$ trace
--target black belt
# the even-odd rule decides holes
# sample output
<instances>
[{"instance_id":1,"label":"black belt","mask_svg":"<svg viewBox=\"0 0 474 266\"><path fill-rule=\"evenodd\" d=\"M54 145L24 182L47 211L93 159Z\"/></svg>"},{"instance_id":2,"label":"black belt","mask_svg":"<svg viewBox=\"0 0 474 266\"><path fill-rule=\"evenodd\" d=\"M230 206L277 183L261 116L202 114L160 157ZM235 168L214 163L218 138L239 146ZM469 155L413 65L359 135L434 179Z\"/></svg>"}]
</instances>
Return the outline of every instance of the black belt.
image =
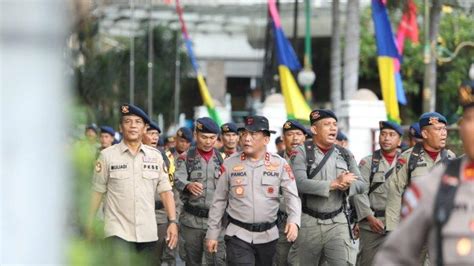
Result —
<instances>
[{"instance_id":1,"label":"black belt","mask_svg":"<svg viewBox=\"0 0 474 266\"><path fill-rule=\"evenodd\" d=\"M315 218L323 220L331 219L335 217L344 210L342 206L337 210L332 212L324 212L326 213L314 211L306 207L304 207L302 208L302 212L307 214Z\"/></svg>"},{"instance_id":2,"label":"black belt","mask_svg":"<svg viewBox=\"0 0 474 266\"><path fill-rule=\"evenodd\" d=\"M247 223L242 222L233 218L229 215L228 216L229 222L245 229L252 232L263 232L268 230L272 228L276 225L276 221L272 222L262 223L257 223L253 224Z\"/></svg>"},{"instance_id":3,"label":"black belt","mask_svg":"<svg viewBox=\"0 0 474 266\"><path fill-rule=\"evenodd\" d=\"M187 204L184 204L184 210L189 213L195 216L202 218L208 218L209 213L209 209L199 207L190 205L190 204L185 203Z\"/></svg>"},{"instance_id":4,"label":"black belt","mask_svg":"<svg viewBox=\"0 0 474 266\"><path fill-rule=\"evenodd\" d=\"M160 210L164 208L164 204L160 201L155 201L155 210Z\"/></svg>"},{"instance_id":5,"label":"black belt","mask_svg":"<svg viewBox=\"0 0 474 266\"><path fill-rule=\"evenodd\" d=\"M374 217L385 217L385 210L372 210L374 213Z\"/></svg>"}]
</instances>

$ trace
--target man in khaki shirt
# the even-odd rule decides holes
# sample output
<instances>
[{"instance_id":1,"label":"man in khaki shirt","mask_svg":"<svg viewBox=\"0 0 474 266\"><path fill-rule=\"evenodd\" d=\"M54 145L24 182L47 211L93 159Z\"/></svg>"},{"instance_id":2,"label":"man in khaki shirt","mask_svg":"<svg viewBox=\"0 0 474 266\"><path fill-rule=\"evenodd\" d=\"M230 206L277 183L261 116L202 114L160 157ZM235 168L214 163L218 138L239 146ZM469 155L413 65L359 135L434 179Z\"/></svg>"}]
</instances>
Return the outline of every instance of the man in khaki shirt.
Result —
<instances>
[{"instance_id":1,"label":"man in khaki shirt","mask_svg":"<svg viewBox=\"0 0 474 266\"><path fill-rule=\"evenodd\" d=\"M146 132L149 123L149 117L139 108L130 104L125 104L120 107L122 116L120 126L123 136L123 141L102 151L96 164L92 185L93 189L89 219L89 233L92 226L94 216L102 199L104 200L104 211L105 235L107 242L122 246L144 254L147 264L152 264L152 253L155 249L157 238L157 225L155 215L155 192L159 193L168 215L169 219L172 224L168 227L167 234L168 245L172 248L176 247L177 237L177 231L175 205L168 176L165 170L163 160L158 150L142 144L142 137Z\"/></svg>"},{"instance_id":2,"label":"man in khaki shirt","mask_svg":"<svg viewBox=\"0 0 474 266\"><path fill-rule=\"evenodd\" d=\"M354 205L358 216L360 232L360 238L359 253L357 257L357 265L366 266L371 266L374 257L385 238L385 208L387 195L388 181L395 167L398 155L397 150L401 143L401 138L403 134L403 129L399 125L389 121L381 121L379 124L380 133L379 138L380 149L373 152L373 154L366 157L361 160L359 166L362 178L369 186L369 190L361 194L354 196Z\"/></svg>"},{"instance_id":3,"label":"man in khaki shirt","mask_svg":"<svg viewBox=\"0 0 474 266\"><path fill-rule=\"evenodd\" d=\"M394 176L390 177L385 216L386 220L386 231L394 231L399 222L401 211L402 195L410 182L426 174L436 165L441 163L445 163L448 159L455 158L455 154L449 150L445 149L447 139L446 118L437 112L429 112L420 116L419 123L423 139L422 143L419 143L402 153L398 159L396 169L393 174Z\"/></svg>"},{"instance_id":4,"label":"man in khaki shirt","mask_svg":"<svg viewBox=\"0 0 474 266\"><path fill-rule=\"evenodd\" d=\"M471 88L461 87L461 101L464 111L460 124L459 130L465 153L464 157L449 162L447 166L441 165L435 168L428 174L414 181L404 195L403 212L410 215L403 219L398 228L390 234L375 259L375 265L419 265L419 256L424 246L428 245L430 265L473 265L474 261L474 202L473 198L474 186L474 98Z\"/></svg>"}]
</instances>

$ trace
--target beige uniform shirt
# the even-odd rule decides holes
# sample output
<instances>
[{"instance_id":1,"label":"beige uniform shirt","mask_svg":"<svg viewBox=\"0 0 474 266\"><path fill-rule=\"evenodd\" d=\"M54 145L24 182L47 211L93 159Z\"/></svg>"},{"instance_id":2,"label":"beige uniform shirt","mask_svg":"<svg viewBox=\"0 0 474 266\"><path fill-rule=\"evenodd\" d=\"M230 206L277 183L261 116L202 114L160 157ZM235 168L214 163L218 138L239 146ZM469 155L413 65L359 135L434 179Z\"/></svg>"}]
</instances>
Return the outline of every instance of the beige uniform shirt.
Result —
<instances>
[{"instance_id":1,"label":"beige uniform shirt","mask_svg":"<svg viewBox=\"0 0 474 266\"><path fill-rule=\"evenodd\" d=\"M450 178L442 178L445 170L445 166L436 166L431 173L413 181L405 196L413 209L409 216L404 219L396 230L390 233L384 245L375 258L375 265L419 265L419 257L422 249L428 243L429 258L432 265L436 265L437 252L436 245L436 230L433 219L435 199L439 188L440 182L449 182ZM443 227L442 232L444 240L442 245L444 260L444 265L474 265L474 259L474 181L466 181L462 170L461 173L461 182L456 193L454 202L455 206L448 221ZM466 164L465 158L461 168L464 169Z\"/></svg>"},{"instance_id":2,"label":"beige uniform shirt","mask_svg":"<svg viewBox=\"0 0 474 266\"><path fill-rule=\"evenodd\" d=\"M387 231L393 231L397 226L400 219L402 196L408 183L409 158L414 148L410 148L401 154L397 162L396 170L390 178L389 183L386 210L386 227ZM411 180L413 181L426 174L436 165L442 162L441 151L435 161L422 149L421 150L419 160L416 167L411 174ZM455 158L455 154L448 150L447 154L449 158Z\"/></svg>"},{"instance_id":3,"label":"beige uniform shirt","mask_svg":"<svg viewBox=\"0 0 474 266\"><path fill-rule=\"evenodd\" d=\"M213 198L218 178L221 173L221 167L217 156L215 152L214 153L208 162L201 156L196 148L195 152L194 163L190 163L189 176L186 166L186 162L189 152L180 155L176 161L175 182L175 186L180 193L183 206L187 204L204 209L209 209ZM202 218L189 213L185 211L185 207L183 207L180 218L180 223L191 228L203 229L207 229L207 218ZM203 194L196 196L191 194L190 192L186 190L186 186L192 182L200 182L203 186Z\"/></svg>"},{"instance_id":4,"label":"beige uniform shirt","mask_svg":"<svg viewBox=\"0 0 474 266\"><path fill-rule=\"evenodd\" d=\"M330 183L334 180L344 171L350 171L359 177L356 181L353 182L349 190L349 196L351 196L362 193L367 190L367 185L361 177L357 164L352 154L350 154L350 165L347 164L339 150L337 149L333 152L321 170L313 178L309 179L307 173L306 151L304 146L298 146L296 155L291 160L291 166L294 172L299 193L306 194L307 207L311 210L324 213L336 211L342 206L343 202L344 192L337 190L330 190ZM339 223L343 223L347 224L347 220L341 211L335 218L324 220L316 219L304 213L302 215L302 222L304 226L314 223L326 224ZM315 154L315 162L311 167L310 172L314 170L324 157L324 153L316 146L314 150Z\"/></svg>"},{"instance_id":5,"label":"beige uniform shirt","mask_svg":"<svg viewBox=\"0 0 474 266\"><path fill-rule=\"evenodd\" d=\"M370 227L366 219L369 216L374 216L374 210L381 211L385 211L387 197L388 185L385 175L390 169L395 167L397 161L397 157L395 157L391 164L381 154L381 159L379 163L378 171L373 176L372 184L370 184L370 179L372 164L372 154L362 159L359 164L360 173L365 183L369 184L369 186L375 186L382 182L369 196L367 191L362 194L354 196L354 206L357 212L359 224L361 228L371 231ZM375 217L380 220L385 224L385 217ZM388 178L394 177L392 176Z\"/></svg>"},{"instance_id":6,"label":"beige uniform shirt","mask_svg":"<svg viewBox=\"0 0 474 266\"><path fill-rule=\"evenodd\" d=\"M210 211L206 238L216 240L221 230L223 217L225 210L233 218L239 221L250 224L261 223L271 223L276 221L279 204L279 191L281 187L286 204L286 211L288 215L287 223L294 223L300 226L301 208L301 203L297 193L296 183L291 169L287 162L278 155L267 153L264 160L253 162L248 159L243 153L239 152L226 159L224 163L225 172L220 176ZM263 232L252 232L231 223L226 228L226 235L235 236L249 243L259 244L271 242L279 237L277 226Z\"/></svg>"},{"instance_id":7,"label":"beige uniform shirt","mask_svg":"<svg viewBox=\"0 0 474 266\"><path fill-rule=\"evenodd\" d=\"M171 190L171 186L168 178L168 174L164 171L163 160L159 151L154 148L145 145L141 145L139 151L135 156L131 154L127 146L122 142L102 151L96 164L92 187L96 191L104 194L104 209L105 237L116 236L130 242L151 242L157 240L157 225L155 217L155 192L161 193Z\"/></svg>"}]
</instances>

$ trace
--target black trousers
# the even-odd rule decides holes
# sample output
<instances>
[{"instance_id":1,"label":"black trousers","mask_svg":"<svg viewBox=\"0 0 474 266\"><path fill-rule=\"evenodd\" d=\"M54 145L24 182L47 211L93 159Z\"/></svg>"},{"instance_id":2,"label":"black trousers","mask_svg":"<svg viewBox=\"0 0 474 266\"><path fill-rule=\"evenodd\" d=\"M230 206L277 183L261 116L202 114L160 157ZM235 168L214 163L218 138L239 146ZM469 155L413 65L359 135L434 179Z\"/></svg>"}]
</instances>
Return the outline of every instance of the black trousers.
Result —
<instances>
[{"instance_id":1,"label":"black trousers","mask_svg":"<svg viewBox=\"0 0 474 266\"><path fill-rule=\"evenodd\" d=\"M157 243L156 241L152 242L144 242L140 243L136 242L129 242L119 237L115 236L104 238L104 242L106 250L114 261L116 261L122 264L137 265L156 265L157 263L156 251ZM127 260L130 263L126 263Z\"/></svg>"},{"instance_id":2,"label":"black trousers","mask_svg":"<svg viewBox=\"0 0 474 266\"><path fill-rule=\"evenodd\" d=\"M249 265L268 266L272 265L274 255L276 251L276 246L278 239L267 243L258 244L248 243L240 239L235 236L225 236L226 248L227 262L229 266L238 265Z\"/></svg>"}]
</instances>

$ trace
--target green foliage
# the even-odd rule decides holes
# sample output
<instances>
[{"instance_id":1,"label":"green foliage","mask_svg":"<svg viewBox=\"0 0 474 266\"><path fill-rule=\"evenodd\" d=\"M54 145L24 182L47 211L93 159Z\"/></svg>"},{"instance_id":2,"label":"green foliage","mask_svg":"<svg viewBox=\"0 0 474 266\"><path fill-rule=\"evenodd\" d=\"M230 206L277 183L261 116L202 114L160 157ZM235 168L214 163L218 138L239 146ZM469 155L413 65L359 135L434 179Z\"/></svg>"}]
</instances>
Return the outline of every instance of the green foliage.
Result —
<instances>
[{"instance_id":1,"label":"green foliage","mask_svg":"<svg viewBox=\"0 0 474 266\"><path fill-rule=\"evenodd\" d=\"M118 49L114 48L104 51L98 51L97 47L84 46L82 52L85 56L84 65L76 69L77 93L81 102L95 110L96 118L99 124L106 123L112 125L118 125L118 108L122 102L129 102L130 53L129 38L120 38L116 40L125 48ZM181 38L176 32L164 27L156 27L153 32L154 63L153 68L153 114L163 113L166 121L171 118L174 93L174 79L176 51L176 37ZM135 103L145 109L147 103L148 71L148 35L135 38ZM180 50L181 69L182 73L187 73L189 69L189 64L185 54ZM84 37L84 43L90 43L92 38L96 43L100 43L100 36L89 34L88 38Z\"/></svg>"},{"instance_id":2,"label":"green foliage","mask_svg":"<svg viewBox=\"0 0 474 266\"><path fill-rule=\"evenodd\" d=\"M438 63L437 74L437 109L448 117L450 122L454 122L457 118L456 114L458 109L457 100L457 90L462 82L468 78L468 69L474 57L474 49L471 47L464 47L459 53L450 63ZM409 101L408 112L402 112L404 121L411 120L419 115L412 111L418 103L412 100L419 98L423 83L424 71L425 67L423 62L424 36L422 10L422 6L418 6L419 38L421 44L414 44L408 40L405 42L405 46L402 67L402 75L404 87ZM438 54L443 57L449 56L462 41L474 41L474 31L471 30L474 26L474 17L467 15L463 10L453 9L452 13L442 13L439 33ZM361 25L361 45L360 68L360 78L366 80L378 82L377 55L373 25L370 7L362 12ZM392 28L395 34L401 15L401 9L403 9L403 5L394 6L389 9L389 14L392 24Z\"/></svg>"}]
</instances>

